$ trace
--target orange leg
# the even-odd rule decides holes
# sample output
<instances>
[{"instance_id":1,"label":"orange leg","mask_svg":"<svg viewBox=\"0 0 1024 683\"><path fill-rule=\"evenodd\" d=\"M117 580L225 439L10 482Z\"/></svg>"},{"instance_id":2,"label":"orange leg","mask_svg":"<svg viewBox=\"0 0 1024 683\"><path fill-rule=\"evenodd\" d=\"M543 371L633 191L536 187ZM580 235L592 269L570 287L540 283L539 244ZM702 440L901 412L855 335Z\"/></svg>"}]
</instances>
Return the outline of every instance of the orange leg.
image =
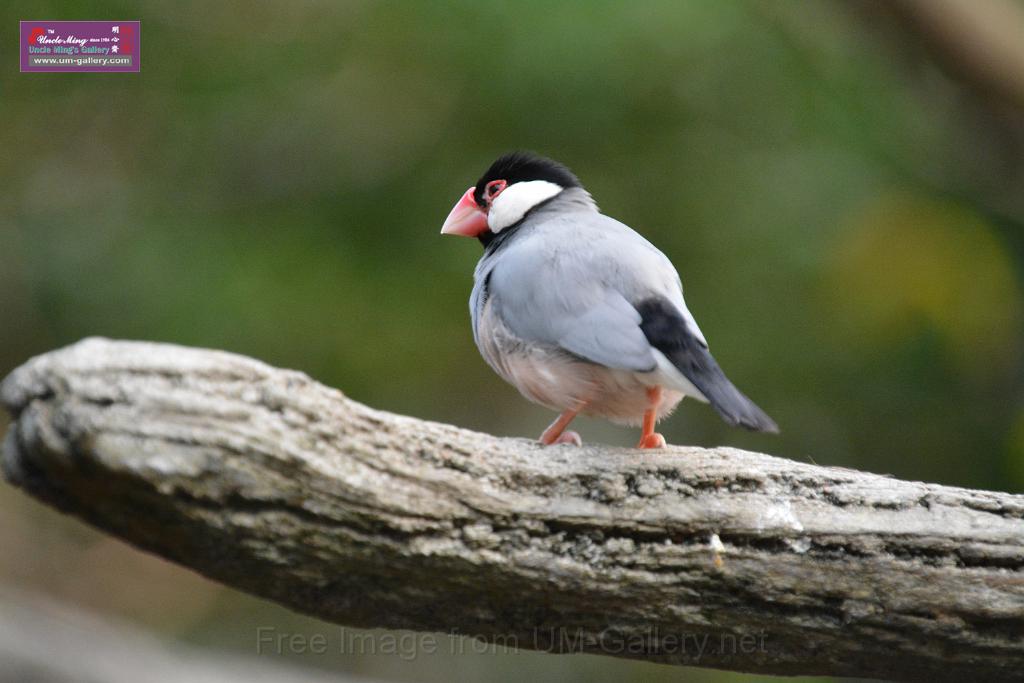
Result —
<instances>
[{"instance_id":1,"label":"orange leg","mask_svg":"<svg viewBox=\"0 0 1024 683\"><path fill-rule=\"evenodd\" d=\"M549 445L565 443L579 446L583 444L578 433L573 431L565 431L566 428L582 409L583 405L573 409L569 409L563 412L542 434L539 438L540 442L545 445Z\"/></svg>"},{"instance_id":2,"label":"orange leg","mask_svg":"<svg viewBox=\"0 0 1024 683\"><path fill-rule=\"evenodd\" d=\"M662 399L662 391L660 386L647 388L648 408L644 414L643 420L642 433L639 443L636 448L645 449L662 448L666 446L666 441L662 435L654 431L656 422L656 415Z\"/></svg>"}]
</instances>

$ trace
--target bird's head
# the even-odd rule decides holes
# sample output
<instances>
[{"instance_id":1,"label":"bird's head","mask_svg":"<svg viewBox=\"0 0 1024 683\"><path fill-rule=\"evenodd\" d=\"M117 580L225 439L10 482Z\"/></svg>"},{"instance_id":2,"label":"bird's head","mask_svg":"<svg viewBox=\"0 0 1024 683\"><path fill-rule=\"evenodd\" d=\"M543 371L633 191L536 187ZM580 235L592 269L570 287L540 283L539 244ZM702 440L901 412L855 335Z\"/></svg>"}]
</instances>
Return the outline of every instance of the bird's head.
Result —
<instances>
[{"instance_id":1,"label":"bird's head","mask_svg":"<svg viewBox=\"0 0 1024 683\"><path fill-rule=\"evenodd\" d=\"M553 160L527 152L514 152L502 156L493 163L473 187L469 188L457 202L444 222L441 233L479 238L486 243L493 236L521 221L530 210L551 199L567 188L581 187L579 180L567 167Z\"/></svg>"}]
</instances>

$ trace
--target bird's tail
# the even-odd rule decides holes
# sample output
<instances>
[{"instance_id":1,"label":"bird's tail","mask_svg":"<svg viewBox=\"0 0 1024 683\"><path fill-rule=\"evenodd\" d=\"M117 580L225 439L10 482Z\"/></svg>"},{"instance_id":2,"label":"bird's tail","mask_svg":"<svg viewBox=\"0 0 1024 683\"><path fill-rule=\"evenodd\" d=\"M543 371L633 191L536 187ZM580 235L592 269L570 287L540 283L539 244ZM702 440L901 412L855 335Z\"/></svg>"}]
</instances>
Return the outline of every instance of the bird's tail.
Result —
<instances>
[{"instance_id":1,"label":"bird's tail","mask_svg":"<svg viewBox=\"0 0 1024 683\"><path fill-rule=\"evenodd\" d=\"M745 395L728 379L706 347L698 346L685 354L666 354L671 362L703 395L720 416L730 425L742 427L752 431L778 433L779 429L774 420Z\"/></svg>"},{"instance_id":2,"label":"bird's tail","mask_svg":"<svg viewBox=\"0 0 1024 683\"><path fill-rule=\"evenodd\" d=\"M695 387L727 423L754 431L776 433L780 430L772 419L729 381L709 351L702 337L695 334L677 308L669 302L659 297L641 303L637 308L642 317L641 328L651 345L661 353L672 367L666 369L670 377L678 372L678 389L688 394Z\"/></svg>"}]
</instances>

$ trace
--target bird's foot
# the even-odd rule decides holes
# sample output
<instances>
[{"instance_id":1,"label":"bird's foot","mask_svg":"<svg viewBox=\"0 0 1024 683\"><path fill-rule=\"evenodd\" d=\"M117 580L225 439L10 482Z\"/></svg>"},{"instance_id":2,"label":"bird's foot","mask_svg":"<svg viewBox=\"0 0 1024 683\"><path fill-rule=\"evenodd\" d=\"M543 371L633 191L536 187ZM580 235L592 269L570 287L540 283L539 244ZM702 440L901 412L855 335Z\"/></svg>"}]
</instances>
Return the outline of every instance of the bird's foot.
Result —
<instances>
[{"instance_id":1,"label":"bird's foot","mask_svg":"<svg viewBox=\"0 0 1024 683\"><path fill-rule=\"evenodd\" d=\"M575 417L582 406L575 408L566 410L543 432L539 438L540 443L544 445L552 445L566 443L581 446L582 442L578 433L564 430Z\"/></svg>"},{"instance_id":2,"label":"bird's foot","mask_svg":"<svg viewBox=\"0 0 1024 683\"><path fill-rule=\"evenodd\" d=\"M642 436L636 447L640 449L657 449L666 447L666 441L660 433L653 432Z\"/></svg>"},{"instance_id":3,"label":"bird's foot","mask_svg":"<svg viewBox=\"0 0 1024 683\"><path fill-rule=\"evenodd\" d=\"M541 443L545 445L552 445L567 444L575 446L582 446L582 441L580 435L574 431L565 431L553 440L546 441L542 439Z\"/></svg>"},{"instance_id":4,"label":"bird's foot","mask_svg":"<svg viewBox=\"0 0 1024 683\"><path fill-rule=\"evenodd\" d=\"M641 438L636 448L643 449L652 449L665 448L666 442L662 435L654 431L657 420L657 412L662 399L662 390L660 386L649 387L646 391L649 405L643 416Z\"/></svg>"}]
</instances>

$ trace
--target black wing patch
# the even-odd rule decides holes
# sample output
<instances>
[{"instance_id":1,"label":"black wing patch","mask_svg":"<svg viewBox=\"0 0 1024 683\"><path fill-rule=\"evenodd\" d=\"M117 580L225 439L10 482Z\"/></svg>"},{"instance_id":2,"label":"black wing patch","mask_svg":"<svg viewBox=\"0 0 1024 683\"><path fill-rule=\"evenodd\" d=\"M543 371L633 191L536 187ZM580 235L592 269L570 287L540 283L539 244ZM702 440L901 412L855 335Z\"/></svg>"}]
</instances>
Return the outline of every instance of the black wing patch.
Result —
<instances>
[{"instance_id":1,"label":"black wing patch","mask_svg":"<svg viewBox=\"0 0 1024 683\"><path fill-rule=\"evenodd\" d=\"M635 306L641 317L641 329L652 346L661 351L672 364L698 389L702 392L712 406L727 423L754 431L778 433L778 428L775 422L730 382L710 353L705 343L690 331L684 318L672 304L661 298L650 298Z\"/></svg>"}]
</instances>

